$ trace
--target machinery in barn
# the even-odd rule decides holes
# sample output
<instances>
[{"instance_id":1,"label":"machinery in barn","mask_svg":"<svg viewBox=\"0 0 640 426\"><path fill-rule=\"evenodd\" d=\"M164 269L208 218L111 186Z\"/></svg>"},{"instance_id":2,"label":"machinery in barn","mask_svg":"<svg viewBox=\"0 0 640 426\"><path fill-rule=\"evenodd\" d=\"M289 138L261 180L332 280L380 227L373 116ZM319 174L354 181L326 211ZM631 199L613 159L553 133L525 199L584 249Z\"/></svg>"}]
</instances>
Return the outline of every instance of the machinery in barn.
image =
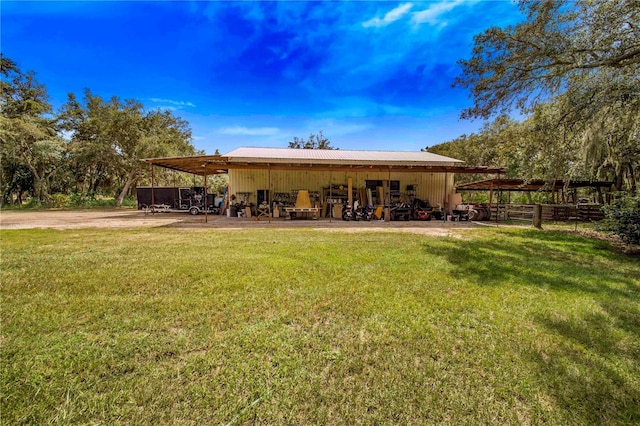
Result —
<instances>
[{"instance_id":1,"label":"machinery in barn","mask_svg":"<svg viewBox=\"0 0 640 426\"><path fill-rule=\"evenodd\" d=\"M479 204L458 204L452 210L452 220L456 220L477 221L489 220L491 216L490 207Z\"/></svg>"}]
</instances>

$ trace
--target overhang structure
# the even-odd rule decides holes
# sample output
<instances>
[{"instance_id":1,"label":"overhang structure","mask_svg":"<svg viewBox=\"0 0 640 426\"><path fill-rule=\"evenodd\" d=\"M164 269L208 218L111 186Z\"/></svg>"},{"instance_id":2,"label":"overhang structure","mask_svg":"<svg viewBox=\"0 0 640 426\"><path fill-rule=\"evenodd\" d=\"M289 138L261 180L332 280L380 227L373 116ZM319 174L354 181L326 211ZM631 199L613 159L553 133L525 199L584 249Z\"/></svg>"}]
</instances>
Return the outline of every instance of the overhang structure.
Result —
<instances>
[{"instance_id":1,"label":"overhang structure","mask_svg":"<svg viewBox=\"0 0 640 426\"><path fill-rule=\"evenodd\" d=\"M455 190L462 191L484 191L495 190L510 191L533 192L552 192L564 189L574 189L587 187L596 188L610 188L614 182L606 181L587 181L583 180L567 181L561 180L547 181L536 179L532 180L514 179L499 178L497 179L489 179L465 184L457 185Z\"/></svg>"},{"instance_id":2,"label":"overhang structure","mask_svg":"<svg viewBox=\"0 0 640 426\"><path fill-rule=\"evenodd\" d=\"M463 161L428 152L394 151L327 150L294 149L286 148L262 148L242 147L223 155L208 155L181 157L155 158L143 160L152 165L203 176L226 173L231 169L259 169L282 170L377 172L418 172L492 174L505 173L503 168L479 166L464 166Z\"/></svg>"}]
</instances>

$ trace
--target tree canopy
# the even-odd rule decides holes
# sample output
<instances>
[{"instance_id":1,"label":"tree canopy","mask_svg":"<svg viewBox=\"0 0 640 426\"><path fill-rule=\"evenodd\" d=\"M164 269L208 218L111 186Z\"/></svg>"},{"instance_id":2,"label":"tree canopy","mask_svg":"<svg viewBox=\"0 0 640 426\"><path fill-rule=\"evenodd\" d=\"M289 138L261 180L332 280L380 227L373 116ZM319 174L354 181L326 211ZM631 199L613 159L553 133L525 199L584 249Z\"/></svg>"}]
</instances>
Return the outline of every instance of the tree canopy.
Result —
<instances>
[{"instance_id":1,"label":"tree canopy","mask_svg":"<svg viewBox=\"0 0 640 426\"><path fill-rule=\"evenodd\" d=\"M296 137L293 138L293 141L289 142L288 148L299 149L327 149L331 150L340 148L335 148L330 145L331 144L330 140L323 135L323 131L322 130L315 134L310 134L309 138L306 140Z\"/></svg>"},{"instance_id":2,"label":"tree canopy","mask_svg":"<svg viewBox=\"0 0 640 426\"><path fill-rule=\"evenodd\" d=\"M500 164L488 164L510 167L522 176L541 178L581 178L614 180L617 189L636 193L640 168L640 2L633 0L596 0L573 2L554 0L532 1L520 1L520 7L528 19L520 24L503 28L493 27L476 36L471 58L459 61L463 73L455 81L453 85L470 89L474 104L461 113L462 118L494 118L493 123L487 124L478 135L464 136L442 146L430 148L435 152L458 149L457 158L473 162L482 160L499 146L499 151L510 154L499 158ZM523 115L524 121L511 127L507 138L504 128L498 134L492 133L504 119L499 115L513 113L515 109ZM475 150L483 153L484 157L472 154ZM519 158L509 166L508 162Z\"/></svg>"},{"instance_id":3,"label":"tree canopy","mask_svg":"<svg viewBox=\"0 0 640 426\"><path fill-rule=\"evenodd\" d=\"M2 97L0 101L0 154L2 158L2 184L3 200L7 200L10 193L17 192L19 199L21 194L29 190L37 197L41 199L49 192L52 177L59 171L63 157L63 142L57 134L53 120L47 115L51 110L45 86L36 81L34 72L23 73L11 59L1 56L0 61L1 85Z\"/></svg>"},{"instance_id":4,"label":"tree canopy","mask_svg":"<svg viewBox=\"0 0 640 426\"><path fill-rule=\"evenodd\" d=\"M191 142L191 130L189 124L169 111L146 110L141 103L133 99L123 100L114 97L106 101L86 90L81 101L71 92L67 101L58 112L54 113L49 103L46 88L36 80L34 72L23 73L14 61L1 56L2 86L0 140L0 153L2 161L2 199L4 204L12 199L21 202L23 193L30 195L40 202L46 201L54 193L89 195L102 191L118 196L117 205L121 204L125 196L137 181L146 176L147 169L140 160L147 157L192 155L196 152Z\"/></svg>"},{"instance_id":5,"label":"tree canopy","mask_svg":"<svg viewBox=\"0 0 640 426\"><path fill-rule=\"evenodd\" d=\"M134 100L122 101L115 97L106 102L86 89L84 99L84 105L79 102L74 94L70 94L59 116L60 127L72 133L70 156L77 166L77 181L92 179L94 187L99 180L117 176L123 184L116 204L120 205L125 195L143 172L142 158L194 154L195 150L191 144L191 131L187 122L172 115L170 111L144 110L143 105Z\"/></svg>"},{"instance_id":6,"label":"tree canopy","mask_svg":"<svg viewBox=\"0 0 640 426\"><path fill-rule=\"evenodd\" d=\"M592 90L607 91L614 87L614 94L624 95L630 88L630 82L635 92L640 78L640 3L636 0L595 0L575 2L567 2L559 0L529 0L520 2L520 7L527 17L525 21L517 25L504 28L493 27L476 36L471 58L459 61L464 73L454 81L454 85L471 89L474 105L461 113L464 118L480 117L485 119L496 113L505 113L516 107L528 112L534 106L565 92Z\"/></svg>"}]
</instances>

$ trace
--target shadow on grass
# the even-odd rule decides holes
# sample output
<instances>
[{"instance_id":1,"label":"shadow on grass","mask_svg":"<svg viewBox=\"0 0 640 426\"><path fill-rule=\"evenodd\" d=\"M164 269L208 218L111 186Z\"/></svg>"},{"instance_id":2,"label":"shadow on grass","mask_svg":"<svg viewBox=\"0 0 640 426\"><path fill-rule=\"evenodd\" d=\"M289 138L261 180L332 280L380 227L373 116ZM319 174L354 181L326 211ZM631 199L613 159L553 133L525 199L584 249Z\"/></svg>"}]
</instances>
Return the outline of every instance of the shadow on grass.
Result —
<instances>
[{"instance_id":1,"label":"shadow on grass","mask_svg":"<svg viewBox=\"0 0 640 426\"><path fill-rule=\"evenodd\" d=\"M617 308L602 314L596 313L570 318L539 316L536 320L549 332L561 338L558 344L541 350L531 350L526 356L535 362L547 393L555 399L556 403L580 424L640 424L640 347L638 343L638 331L628 332L629 328L623 317L619 317ZM634 307L637 324L640 312ZM613 308L616 303L607 303L608 307Z\"/></svg>"},{"instance_id":2,"label":"shadow on grass","mask_svg":"<svg viewBox=\"0 0 640 426\"><path fill-rule=\"evenodd\" d=\"M497 237L489 238L478 238L453 242L438 247L438 254L443 256L455 267L454 272L468 278L478 285L500 286L508 283L562 291L617 295L624 298L636 298L640 289L640 271L637 260L617 254L611 250L609 243L561 233L522 230L517 232L509 231L497 232ZM433 245L425 249L433 254Z\"/></svg>"},{"instance_id":3,"label":"shadow on grass","mask_svg":"<svg viewBox=\"0 0 640 426\"><path fill-rule=\"evenodd\" d=\"M492 237L443 243L438 252L454 266L454 274L463 277L480 286L490 286L512 291L520 287L537 288L560 295L569 305L574 301L582 306L566 306L566 310L540 305L532 315L537 327L550 342L548 347L541 348L534 344L526 345L521 355L535 364L542 393L553 399L569 423L584 424L640 424L640 271L637 260L612 252L607 243L565 234L532 230L515 232L503 231Z\"/></svg>"}]
</instances>

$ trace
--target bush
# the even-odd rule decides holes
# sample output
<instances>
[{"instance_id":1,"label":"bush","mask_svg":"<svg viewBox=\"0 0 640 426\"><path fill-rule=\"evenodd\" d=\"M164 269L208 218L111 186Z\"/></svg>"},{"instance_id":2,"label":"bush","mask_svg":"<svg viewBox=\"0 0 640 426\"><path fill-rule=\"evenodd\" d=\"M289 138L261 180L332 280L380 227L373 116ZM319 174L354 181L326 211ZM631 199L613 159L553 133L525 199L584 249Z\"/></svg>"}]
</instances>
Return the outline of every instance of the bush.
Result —
<instances>
[{"instance_id":1,"label":"bush","mask_svg":"<svg viewBox=\"0 0 640 426\"><path fill-rule=\"evenodd\" d=\"M56 193L54 194L53 194L49 197L48 202L49 207L56 208L60 208L67 207L69 203L69 196L60 193Z\"/></svg>"},{"instance_id":2,"label":"bush","mask_svg":"<svg viewBox=\"0 0 640 426\"><path fill-rule=\"evenodd\" d=\"M126 195L124 199L122 205L124 207L137 207L137 197L134 195Z\"/></svg>"},{"instance_id":3,"label":"bush","mask_svg":"<svg viewBox=\"0 0 640 426\"><path fill-rule=\"evenodd\" d=\"M86 208L107 207L111 207L115 206L115 199L112 197L105 197L91 193L87 194L73 193L70 197L69 206L76 208Z\"/></svg>"},{"instance_id":4,"label":"bush","mask_svg":"<svg viewBox=\"0 0 640 426\"><path fill-rule=\"evenodd\" d=\"M31 209L38 209L43 207L43 205L41 201L36 198L30 198L27 202L20 205L20 208Z\"/></svg>"},{"instance_id":5,"label":"bush","mask_svg":"<svg viewBox=\"0 0 640 426\"><path fill-rule=\"evenodd\" d=\"M605 218L601 223L602 229L617 234L625 243L630 244L640 245L640 197L623 196L610 205L603 207Z\"/></svg>"},{"instance_id":6,"label":"bush","mask_svg":"<svg viewBox=\"0 0 640 426\"><path fill-rule=\"evenodd\" d=\"M74 193L69 194L55 193L48 196L44 202L42 202L33 197L22 203L18 204L10 204L2 205L2 209L30 209L53 208L89 209L94 208L110 208L116 206L116 198L108 196L98 195L91 193L88 194ZM122 204L123 207L137 207L137 198L133 195L125 197Z\"/></svg>"}]
</instances>

